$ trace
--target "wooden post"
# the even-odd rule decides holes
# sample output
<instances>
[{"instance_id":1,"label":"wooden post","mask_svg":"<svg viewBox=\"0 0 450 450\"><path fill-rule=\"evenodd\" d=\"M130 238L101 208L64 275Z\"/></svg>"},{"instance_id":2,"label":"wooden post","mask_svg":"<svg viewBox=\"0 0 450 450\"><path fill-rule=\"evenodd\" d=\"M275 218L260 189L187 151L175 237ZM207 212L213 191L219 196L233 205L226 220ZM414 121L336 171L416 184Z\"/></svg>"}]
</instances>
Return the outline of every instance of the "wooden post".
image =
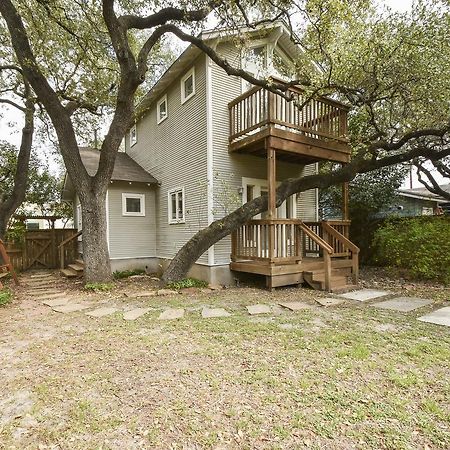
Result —
<instances>
[{"instance_id":1,"label":"wooden post","mask_svg":"<svg viewBox=\"0 0 450 450\"><path fill-rule=\"evenodd\" d=\"M267 158L268 196L268 216L269 220L276 218L276 154L275 150L271 145L270 138L267 141ZM274 258L275 236L275 226L272 222L269 225L269 259L270 261Z\"/></svg>"},{"instance_id":2,"label":"wooden post","mask_svg":"<svg viewBox=\"0 0 450 450\"><path fill-rule=\"evenodd\" d=\"M349 211L348 207L349 197L349 183L345 181L342 185L342 196L343 200L342 207L342 219L345 220L349 220Z\"/></svg>"},{"instance_id":3,"label":"wooden post","mask_svg":"<svg viewBox=\"0 0 450 450\"><path fill-rule=\"evenodd\" d=\"M331 256L325 248L323 252L324 261L325 289L327 292L331 292Z\"/></svg>"}]
</instances>

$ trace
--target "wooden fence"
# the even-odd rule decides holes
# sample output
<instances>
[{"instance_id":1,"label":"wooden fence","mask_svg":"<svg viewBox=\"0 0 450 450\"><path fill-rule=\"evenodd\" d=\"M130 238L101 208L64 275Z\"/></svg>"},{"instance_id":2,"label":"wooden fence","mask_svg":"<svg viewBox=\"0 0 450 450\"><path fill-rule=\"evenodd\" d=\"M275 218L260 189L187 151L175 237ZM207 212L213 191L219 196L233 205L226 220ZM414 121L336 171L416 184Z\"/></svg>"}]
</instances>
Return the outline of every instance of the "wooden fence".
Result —
<instances>
[{"instance_id":1,"label":"wooden fence","mask_svg":"<svg viewBox=\"0 0 450 450\"><path fill-rule=\"evenodd\" d=\"M32 230L26 231L22 245L6 243L6 250L15 269L19 271L34 269L54 269L60 267L60 253L58 247L59 244L77 233L77 229L50 229L46 230ZM75 238L70 245L64 247L64 257L66 261L73 261L77 256L77 242Z\"/></svg>"}]
</instances>

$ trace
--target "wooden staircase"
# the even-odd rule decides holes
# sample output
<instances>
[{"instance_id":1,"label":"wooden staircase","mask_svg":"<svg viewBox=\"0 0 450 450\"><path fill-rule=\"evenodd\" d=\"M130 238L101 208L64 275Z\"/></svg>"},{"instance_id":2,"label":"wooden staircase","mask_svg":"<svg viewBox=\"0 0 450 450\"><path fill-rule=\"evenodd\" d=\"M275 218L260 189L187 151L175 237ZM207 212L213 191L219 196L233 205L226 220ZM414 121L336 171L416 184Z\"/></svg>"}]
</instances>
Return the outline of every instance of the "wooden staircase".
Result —
<instances>
[{"instance_id":1,"label":"wooden staircase","mask_svg":"<svg viewBox=\"0 0 450 450\"><path fill-rule=\"evenodd\" d=\"M331 269L331 271L329 292L339 292L357 288L357 284L354 279L351 268L345 268ZM325 273L324 269L316 269L318 270L307 271L303 272L303 279L309 286L316 290L326 291Z\"/></svg>"},{"instance_id":2,"label":"wooden staircase","mask_svg":"<svg viewBox=\"0 0 450 450\"><path fill-rule=\"evenodd\" d=\"M84 273L84 262L80 259L76 259L73 263L69 264L67 268L61 269L61 274L67 278L73 278L82 277Z\"/></svg>"}]
</instances>

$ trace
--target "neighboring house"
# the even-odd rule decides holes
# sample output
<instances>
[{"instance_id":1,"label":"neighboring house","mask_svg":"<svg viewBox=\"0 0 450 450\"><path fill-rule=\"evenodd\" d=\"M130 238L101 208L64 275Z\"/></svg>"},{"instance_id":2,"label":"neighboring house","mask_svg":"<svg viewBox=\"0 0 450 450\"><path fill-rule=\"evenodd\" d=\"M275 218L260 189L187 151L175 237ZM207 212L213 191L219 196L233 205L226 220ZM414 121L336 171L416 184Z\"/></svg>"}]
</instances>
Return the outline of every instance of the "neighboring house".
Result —
<instances>
[{"instance_id":1,"label":"neighboring house","mask_svg":"<svg viewBox=\"0 0 450 450\"><path fill-rule=\"evenodd\" d=\"M238 272L265 275L269 287L300 283L306 280L315 288L336 289L347 285L347 274L357 278L357 249L343 236L348 234L348 220L325 224L318 222L318 192L314 190L294 195L276 209L273 201L276 184L288 178L317 173L317 162L325 160L347 163L351 155L346 136L348 107L338 102L324 98L311 100L301 111L296 105L262 89L249 86L239 78L229 76L207 56L194 46L189 46L145 96L146 113L137 121L126 137L125 153L119 153L108 197L108 240L113 270L145 266L151 272L166 266L180 248L194 233L252 199L267 192L269 199L269 211L213 246L203 254L192 269L190 275L216 283L233 284ZM200 35L233 65L245 68L256 75L270 74L281 78L293 75L296 70L294 62L302 56L302 49L292 41L290 32L282 22L270 26L241 32L248 38L244 47L236 46L237 34L218 31L205 32ZM91 173L96 167L92 163L96 151L81 150L82 158ZM293 88L289 91L300 105L305 98L300 90ZM123 165L132 163L139 177L122 171ZM74 193L67 180L64 199L73 198ZM75 199L75 218L82 224Z\"/></svg>"},{"instance_id":2,"label":"neighboring house","mask_svg":"<svg viewBox=\"0 0 450 450\"><path fill-rule=\"evenodd\" d=\"M394 215L402 217L408 217L426 215L432 215L441 214L447 209L450 202L444 198L428 191L424 186L419 188L405 189L398 189L397 194L397 199L392 207L387 211L383 211L382 215L385 216ZM444 191L450 192L450 184L441 186Z\"/></svg>"}]
</instances>

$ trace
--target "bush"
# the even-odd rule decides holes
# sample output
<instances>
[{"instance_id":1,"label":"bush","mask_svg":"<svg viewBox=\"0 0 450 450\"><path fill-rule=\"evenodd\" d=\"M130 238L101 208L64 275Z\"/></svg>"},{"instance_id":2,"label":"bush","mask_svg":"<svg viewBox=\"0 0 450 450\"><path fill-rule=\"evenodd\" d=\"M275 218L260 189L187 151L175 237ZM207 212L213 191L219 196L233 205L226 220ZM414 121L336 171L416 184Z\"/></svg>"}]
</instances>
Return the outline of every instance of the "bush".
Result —
<instances>
[{"instance_id":1,"label":"bush","mask_svg":"<svg viewBox=\"0 0 450 450\"><path fill-rule=\"evenodd\" d=\"M450 217L417 217L415 218L395 219L389 220L376 231L373 243L376 262L384 265L406 269L413 277L441 281L450 283Z\"/></svg>"},{"instance_id":2,"label":"bush","mask_svg":"<svg viewBox=\"0 0 450 450\"><path fill-rule=\"evenodd\" d=\"M111 290L115 287L113 283L87 283L84 288L89 291L98 292L106 292Z\"/></svg>"},{"instance_id":3,"label":"bush","mask_svg":"<svg viewBox=\"0 0 450 450\"><path fill-rule=\"evenodd\" d=\"M193 287L202 288L207 287L208 283L202 280L200 280L193 278L187 278L175 282L169 283L167 287L173 289L179 290L180 289Z\"/></svg>"},{"instance_id":4,"label":"bush","mask_svg":"<svg viewBox=\"0 0 450 450\"><path fill-rule=\"evenodd\" d=\"M12 296L11 291L10 291L7 289L4 289L0 290L0 307L4 306L11 302L12 298Z\"/></svg>"},{"instance_id":5,"label":"bush","mask_svg":"<svg viewBox=\"0 0 450 450\"><path fill-rule=\"evenodd\" d=\"M122 279L127 278L134 275L141 275L145 273L145 270L141 269L136 269L132 270L116 271L113 273L113 277L116 279Z\"/></svg>"}]
</instances>

